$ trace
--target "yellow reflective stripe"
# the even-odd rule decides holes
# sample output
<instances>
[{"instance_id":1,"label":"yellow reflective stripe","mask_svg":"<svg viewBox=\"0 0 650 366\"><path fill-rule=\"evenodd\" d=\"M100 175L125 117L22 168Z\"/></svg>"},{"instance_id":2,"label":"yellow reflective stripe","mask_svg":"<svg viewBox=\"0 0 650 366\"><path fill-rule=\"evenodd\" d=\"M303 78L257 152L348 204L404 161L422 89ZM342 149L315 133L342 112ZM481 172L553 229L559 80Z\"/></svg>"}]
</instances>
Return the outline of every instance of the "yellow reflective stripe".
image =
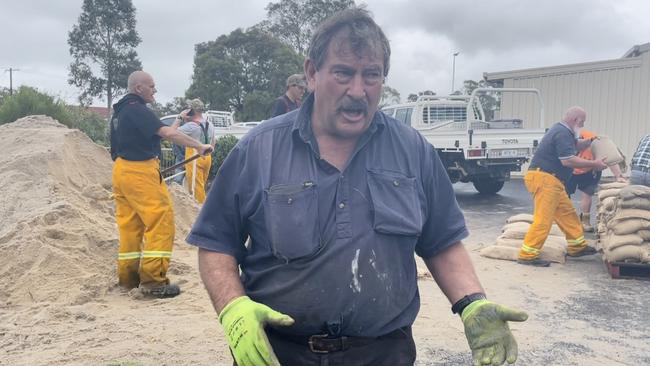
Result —
<instances>
[{"instance_id":1,"label":"yellow reflective stripe","mask_svg":"<svg viewBox=\"0 0 650 366\"><path fill-rule=\"evenodd\" d=\"M141 257L141 253L139 252L127 252L125 253L119 253L118 256L118 260L123 260L138 259Z\"/></svg>"},{"instance_id":2,"label":"yellow reflective stripe","mask_svg":"<svg viewBox=\"0 0 650 366\"><path fill-rule=\"evenodd\" d=\"M532 247L530 247L525 244L523 244L521 249L522 249L523 252L530 254L534 254L536 255L540 253L540 250Z\"/></svg>"},{"instance_id":3,"label":"yellow reflective stripe","mask_svg":"<svg viewBox=\"0 0 650 366\"><path fill-rule=\"evenodd\" d=\"M144 251L143 253L143 257L146 258L171 258L172 252L170 251Z\"/></svg>"},{"instance_id":4,"label":"yellow reflective stripe","mask_svg":"<svg viewBox=\"0 0 650 366\"><path fill-rule=\"evenodd\" d=\"M585 240L584 236L582 236L575 239L567 239L567 243L572 246L580 246L585 243L586 240Z\"/></svg>"}]
</instances>

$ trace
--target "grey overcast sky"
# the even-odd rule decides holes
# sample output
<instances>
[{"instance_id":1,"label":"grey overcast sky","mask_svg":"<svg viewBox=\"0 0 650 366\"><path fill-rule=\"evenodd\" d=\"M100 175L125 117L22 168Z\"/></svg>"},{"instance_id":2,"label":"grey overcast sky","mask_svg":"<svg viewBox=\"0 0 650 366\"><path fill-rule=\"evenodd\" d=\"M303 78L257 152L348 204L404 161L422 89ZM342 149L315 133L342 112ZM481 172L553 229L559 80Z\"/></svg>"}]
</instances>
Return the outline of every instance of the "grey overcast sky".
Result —
<instances>
[{"instance_id":1,"label":"grey overcast sky","mask_svg":"<svg viewBox=\"0 0 650 366\"><path fill-rule=\"evenodd\" d=\"M390 39L392 48L391 69L386 83L400 92L403 101L411 93L428 89L446 95L451 91L453 52L460 52L456 59L455 85L458 90L466 79L480 80L483 73L619 58L634 45L650 42L650 2L643 0L490 0L365 0L367 6ZM183 96L190 83L193 67L194 44L212 40L237 28L247 28L265 19L267 0L134 0L138 32L143 40L137 50L144 69L154 76L158 89L157 100L164 103L176 96ZM81 12L82 0L0 0L0 23L3 29L0 38L0 86L9 87L9 73L3 70L10 67L20 69L13 76L13 86L28 85L61 97L70 102L75 102L79 91L67 84L68 66L71 62L67 42L68 33L76 23ZM95 100L94 105L103 105L103 101Z\"/></svg>"}]
</instances>

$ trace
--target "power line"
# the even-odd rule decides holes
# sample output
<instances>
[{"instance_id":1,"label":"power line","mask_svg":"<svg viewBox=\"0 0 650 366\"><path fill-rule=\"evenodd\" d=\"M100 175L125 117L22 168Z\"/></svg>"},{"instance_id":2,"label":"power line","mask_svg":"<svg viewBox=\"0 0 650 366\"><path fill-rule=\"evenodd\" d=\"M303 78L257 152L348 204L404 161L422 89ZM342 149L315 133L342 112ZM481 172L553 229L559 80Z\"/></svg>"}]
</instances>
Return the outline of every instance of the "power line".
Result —
<instances>
[{"instance_id":1,"label":"power line","mask_svg":"<svg viewBox=\"0 0 650 366\"><path fill-rule=\"evenodd\" d=\"M10 77L10 95L14 94L13 93L13 72L16 71L20 71L20 69L9 67L10 68L6 68L5 71L6 73L8 70Z\"/></svg>"}]
</instances>

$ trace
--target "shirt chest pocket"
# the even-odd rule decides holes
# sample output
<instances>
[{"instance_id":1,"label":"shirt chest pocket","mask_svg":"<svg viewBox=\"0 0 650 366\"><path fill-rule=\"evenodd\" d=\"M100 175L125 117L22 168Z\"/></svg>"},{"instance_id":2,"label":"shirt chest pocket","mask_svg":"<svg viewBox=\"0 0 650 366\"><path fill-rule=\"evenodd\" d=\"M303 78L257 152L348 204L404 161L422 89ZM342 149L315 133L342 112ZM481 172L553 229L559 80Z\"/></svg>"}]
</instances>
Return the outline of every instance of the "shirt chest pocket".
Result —
<instances>
[{"instance_id":1,"label":"shirt chest pocket","mask_svg":"<svg viewBox=\"0 0 650 366\"><path fill-rule=\"evenodd\" d=\"M308 181L300 184L281 184L272 186L265 191L264 209L266 225L274 255L286 261L307 257L316 253L320 248L320 233L318 217L318 197L316 188L314 183Z\"/></svg>"},{"instance_id":2,"label":"shirt chest pocket","mask_svg":"<svg viewBox=\"0 0 650 366\"><path fill-rule=\"evenodd\" d=\"M372 203L373 227L376 232L387 234L410 236L418 236L422 233L423 220L423 216L418 193L416 178L411 178L396 172L386 172L368 171L368 185Z\"/></svg>"}]
</instances>

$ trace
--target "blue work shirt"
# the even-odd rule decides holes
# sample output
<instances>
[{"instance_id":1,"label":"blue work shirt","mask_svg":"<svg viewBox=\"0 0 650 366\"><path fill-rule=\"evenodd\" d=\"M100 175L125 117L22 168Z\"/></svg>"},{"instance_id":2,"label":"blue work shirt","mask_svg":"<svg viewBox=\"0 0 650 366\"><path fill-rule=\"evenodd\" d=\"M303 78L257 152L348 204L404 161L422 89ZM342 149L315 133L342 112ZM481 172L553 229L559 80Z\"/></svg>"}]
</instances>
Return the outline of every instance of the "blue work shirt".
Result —
<instances>
[{"instance_id":1,"label":"blue work shirt","mask_svg":"<svg viewBox=\"0 0 650 366\"><path fill-rule=\"evenodd\" d=\"M571 128L561 122L557 122L545 133L530 163L529 170L533 170L538 168L543 171L553 174L566 185L573 172L573 168L563 166L561 160L569 159L577 154L576 146L577 140L575 135Z\"/></svg>"},{"instance_id":2,"label":"blue work shirt","mask_svg":"<svg viewBox=\"0 0 650 366\"><path fill-rule=\"evenodd\" d=\"M201 248L234 256L240 264L242 282L248 297L294 318L295 325L277 331L300 335L322 334L375 337L412 324L420 308L414 252L425 258L432 257L468 235L463 215L457 204L449 178L435 150L417 131L380 112L376 113L369 128L360 139L343 173L320 157L310 120L314 96L310 96L300 109L264 122L249 132L225 159L187 241ZM244 244L249 235L250 244Z\"/></svg>"}]
</instances>

